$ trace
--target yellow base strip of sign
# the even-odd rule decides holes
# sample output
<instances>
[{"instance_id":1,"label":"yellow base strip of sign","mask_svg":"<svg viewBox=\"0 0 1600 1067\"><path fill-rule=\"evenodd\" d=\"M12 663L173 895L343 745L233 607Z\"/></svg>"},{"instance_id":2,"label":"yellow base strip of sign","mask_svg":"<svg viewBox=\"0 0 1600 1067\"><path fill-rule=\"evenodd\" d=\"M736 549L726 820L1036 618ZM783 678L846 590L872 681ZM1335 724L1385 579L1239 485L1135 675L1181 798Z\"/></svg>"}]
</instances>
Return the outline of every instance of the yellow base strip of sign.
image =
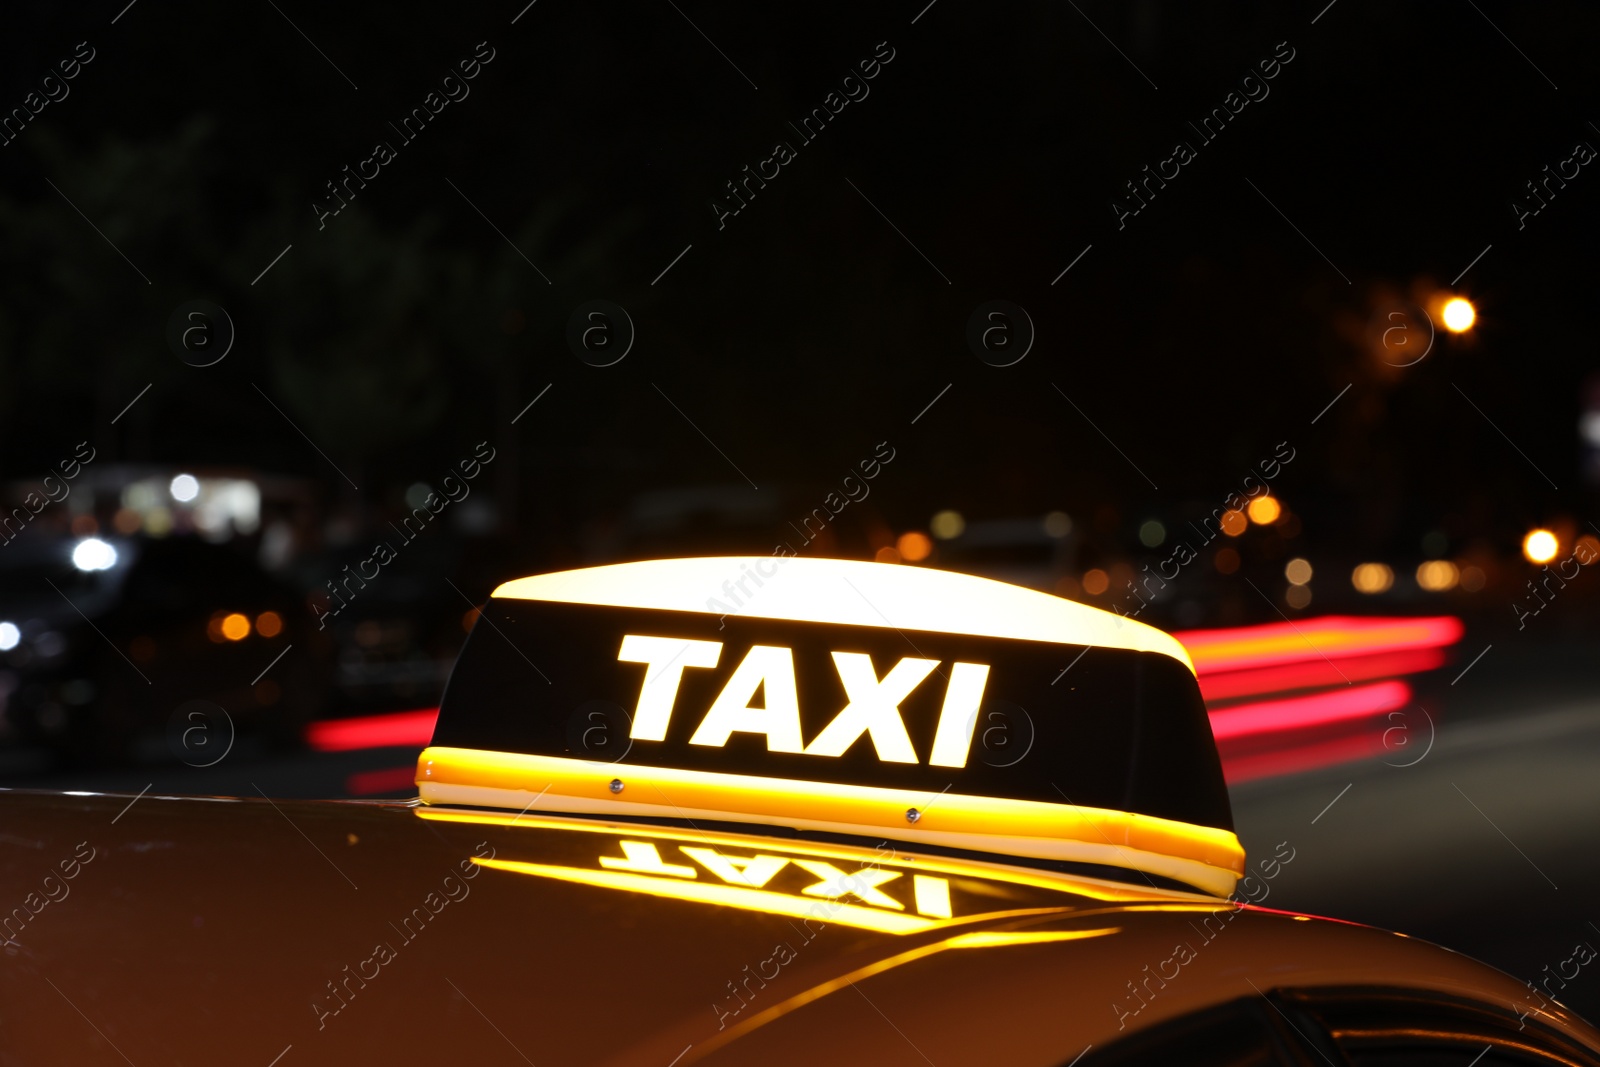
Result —
<instances>
[{"instance_id":1,"label":"yellow base strip of sign","mask_svg":"<svg viewBox=\"0 0 1600 1067\"><path fill-rule=\"evenodd\" d=\"M854 835L889 835L896 840L1023 857L1095 863L1169 877L1218 896L1228 896L1244 871L1245 852L1232 832L1152 816L1072 805L949 793L919 793L910 790L587 761L547 756L431 746L420 755L416 780L423 802L518 810L540 795L544 810L582 814L649 816L763 824Z\"/></svg>"}]
</instances>

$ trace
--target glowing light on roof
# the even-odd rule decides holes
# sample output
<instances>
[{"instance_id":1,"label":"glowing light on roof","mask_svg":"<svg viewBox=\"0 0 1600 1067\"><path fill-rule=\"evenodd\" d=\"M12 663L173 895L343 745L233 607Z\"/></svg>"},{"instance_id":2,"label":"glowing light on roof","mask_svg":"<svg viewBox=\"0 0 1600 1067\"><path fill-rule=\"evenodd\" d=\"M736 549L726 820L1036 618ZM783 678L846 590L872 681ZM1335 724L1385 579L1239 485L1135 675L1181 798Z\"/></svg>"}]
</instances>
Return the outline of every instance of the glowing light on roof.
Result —
<instances>
[{"instance_id":1,"label":"glowing light on roof","mask_svg":"<svg viewBox=\"0 0 1600 1067\"><path fill-rule=\"evenodd\" d=\"M107 570L116 564L118 557L116 549L110 544L98 538L91 537L78 542L74 548L71 557L73 565L80 571L90 572Z\"/></svg>"},{"instance_id":2,"label":"glowing light on roof","mask_svg":"<svg viewBox=\"0 0 1600 1067\"><path fill-rule=\"evenodd\" d=\"M650 816L779 826L846 834L893 832L934 846L1116 866L1170 877L1219 896L1229 894L1244 871L1244 852L1233 832L1153 816L1075 805L945 792L931 805L920 791L629 764L621 766L561 757L431 746L418 757L418 791L425 804L525 809L536 794L553 810L596 816ZM620 792L608 787L614 776L630 787ZM919 808L921 817L912 824L905 814Z\"/></svg>"},{"instance_id":3,"label":"glowing light on roof","mask_svg":"<svg viewBox=\"0 0 1600 1067\"><path fill-rule=\"evenodd\" d=\"M721 613L706 606L708 598L718 596L724 583L752 570L763 576L763 585L737 612L742 616L853 626L881 627L1157 652L1193 667L1188 654L1175 638L1153 627L1049 594L975 576L929 568L905 568L853 560L759 557L709 557L616 564L524 578L497 587L494 597L715 614Z\"/></svg>"},{"instance_id":4,"label":"glowing light on roof","mask_svg":"<svg viewBox=\"0 0 1600 1067\"><path fill-rule=\"evenodd\" d=\"M1522 549L1525 556L1529 561L1538 564L1548 563L1555 558L1559 550L1559 544L1555 534L1546 529L1539 528L1530 531L1523 540Z\"/></svg>"}]
</instances>

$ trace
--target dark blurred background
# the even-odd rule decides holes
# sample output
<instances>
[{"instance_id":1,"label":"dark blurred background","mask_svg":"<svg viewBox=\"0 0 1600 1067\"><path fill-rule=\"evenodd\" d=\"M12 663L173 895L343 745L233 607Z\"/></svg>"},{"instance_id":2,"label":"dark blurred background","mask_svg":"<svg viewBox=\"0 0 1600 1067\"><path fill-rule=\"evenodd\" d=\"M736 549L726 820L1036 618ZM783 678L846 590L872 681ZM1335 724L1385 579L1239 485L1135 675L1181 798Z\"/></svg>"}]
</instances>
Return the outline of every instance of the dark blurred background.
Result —
<instances>
[{"instance_id":1,"label":"dark blurred background","mask_svg":"<svg viewBox=\"0 0 1600 1067\"><path fill-rule=\"evenodd\" d=\"M1121 611L1191 638L1215 719L1268 706L1269 727L1220 737L1246 846L1300 848L1280 901L1434 936L1532 978L1596 930L1600 599L1600 379L1593 334L1595 9L1583 4L1308 3L822 6L487 4L340 9L113 1L12 6L0 44L0 701L0 784L329 796L403 796L451 662L491 588L519 574L651 556L776 550L973 570ZM1571 1004L1600 1010L1600 979L1586 973L1567 991ZM1261 655L1304 628L1312 655Z\"/></svg>"}]
</instances>

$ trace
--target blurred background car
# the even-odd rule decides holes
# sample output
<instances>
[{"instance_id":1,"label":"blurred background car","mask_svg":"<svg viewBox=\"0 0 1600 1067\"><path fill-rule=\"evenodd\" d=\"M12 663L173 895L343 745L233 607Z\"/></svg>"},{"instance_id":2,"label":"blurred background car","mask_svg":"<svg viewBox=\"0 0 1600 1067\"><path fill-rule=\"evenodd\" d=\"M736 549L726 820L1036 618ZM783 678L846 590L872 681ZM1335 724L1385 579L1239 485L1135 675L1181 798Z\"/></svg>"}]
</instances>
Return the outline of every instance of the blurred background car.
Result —
<instances>
[{"instance_id":1,"label":"blurred background car","mask_svg":"<svg viewBox=\"0 0 1600 1067\"><path fill-rule=\"evenodd\" d=\"M203 700L222 707L239 728L257 733L275 747L298 745L304 726L324 708L329 690L329 644L304 609L299 596L234 549L189 538L154 539L89 537L76 540L37 540L0 552L0 681L6 734L16 742L39 746L76 762L108 763L163 749L170 716L188 701ZM283 657L295 645L301 655Z\"/></svg>"}]
</instances>

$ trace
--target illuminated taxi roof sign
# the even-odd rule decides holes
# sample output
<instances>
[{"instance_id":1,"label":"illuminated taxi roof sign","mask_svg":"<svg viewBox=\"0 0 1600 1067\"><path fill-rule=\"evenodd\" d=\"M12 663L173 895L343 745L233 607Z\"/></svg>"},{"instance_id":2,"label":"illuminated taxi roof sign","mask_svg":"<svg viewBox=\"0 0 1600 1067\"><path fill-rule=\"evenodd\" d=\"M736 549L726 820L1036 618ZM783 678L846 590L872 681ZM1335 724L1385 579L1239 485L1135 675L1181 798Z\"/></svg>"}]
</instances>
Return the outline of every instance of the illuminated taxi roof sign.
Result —
<instances>
[{"instance_id":1,"label":"illuminated taxi roof sign","mask_svg":"<svg viewBox=\"0 0 1600 1067\"><path fill-rule=\"evenodd\" d=\"M421 799L436 804L690 821L765 825L1146 872L1225 896L1243 866L1208 721L1188 658L1176 641L1154 629L1047 595L961 574L849 561L752 557L657 561L574 571L507 582L485 606L448 685L432 744L418 762Z\"/></svg>"}]
</instances>

